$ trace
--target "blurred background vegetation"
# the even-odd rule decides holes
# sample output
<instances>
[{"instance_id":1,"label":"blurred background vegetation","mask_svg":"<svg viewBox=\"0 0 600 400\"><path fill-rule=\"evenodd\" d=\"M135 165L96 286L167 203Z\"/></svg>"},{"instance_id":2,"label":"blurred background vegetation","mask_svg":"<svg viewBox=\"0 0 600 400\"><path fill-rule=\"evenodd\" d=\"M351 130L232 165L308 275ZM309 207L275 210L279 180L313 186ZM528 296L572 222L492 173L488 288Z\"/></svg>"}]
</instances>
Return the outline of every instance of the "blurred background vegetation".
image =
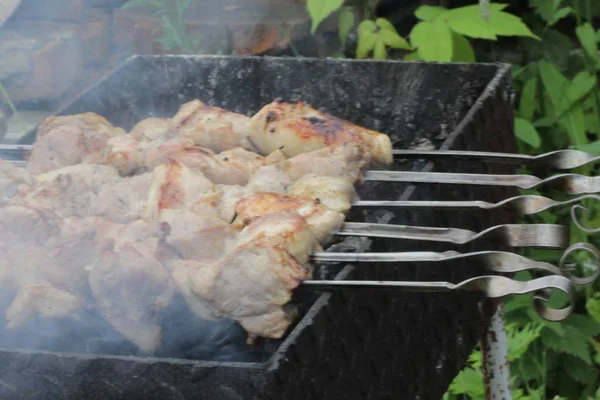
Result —
<instances>
[{"instance_id":1,"label":"blurred background vegetation","mask_svg":"<svg viewBox=\"0 0 600 400\"><path fill-rule=\"evenodd\" d=\"M433 1L415 6L411 16L398 12L391 2L327 0L308 0L307 7L312 19L312 33L318 32L320 24L336 15L340 47L332 56L362 58L465 62L502 62L512 64L513 83L516 93L514 128L520 153L535 154L566 148L580 149L600 156L600 91L598 85L600 31L597 24L600 13L600 2L589 0L534 0L497 3L486 1ZM575 313L562 323L546 323L531 310L528 297L514 297L505 303L513 399L600 399L600 290L598 281L593 286L578 290ZM480 350L475 348L469 359L468 364L450 386L446 399L480 399L484 397L484 390ZM524 219L529 222L572 224L569 214L553 212ZM599 204L587 204L588 212L580 217L587 227L600 227ZM589 242L599 246L598 236L572 227L572 242ZM542 251L525 251L527 257L558 263L561 253ZM593 267L589 258L583 256L576 259L578 268L585 274ZM560 193L532 191L522 193L547 195L560 199ZM591 166L576 171L587 174L597 173ZM523 168L522 173L532 173Z\"/></svg>"}]
</instances>

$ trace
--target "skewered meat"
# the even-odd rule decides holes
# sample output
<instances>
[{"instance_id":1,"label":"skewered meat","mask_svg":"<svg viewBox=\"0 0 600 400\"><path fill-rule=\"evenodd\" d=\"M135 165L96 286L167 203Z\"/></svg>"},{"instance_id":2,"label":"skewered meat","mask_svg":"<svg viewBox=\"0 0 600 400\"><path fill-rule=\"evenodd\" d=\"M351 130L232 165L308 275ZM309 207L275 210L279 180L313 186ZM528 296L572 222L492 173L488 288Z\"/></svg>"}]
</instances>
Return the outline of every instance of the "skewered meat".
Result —
<instances>
[{"instance_id":1,"label":"skewered meat","mask_svg":"<svg viewBox=\"0 0 600 400\"><path fill-rule=\"evenodd\" d=\"M242 230L238 239L238 244L243 244L257 240L267 242L277 246L283 246L296 260L302 264L308 264L310 254L320 249L317 239L304 218L295 212L282 211L284 212L273 213L258 217Z\"/></svg>"},{"instance_id":2,"label":"skewered meat","mask_svg":"<svg viewBox=\"0 0 600 400\"><path fill-rule=\"evenodd\" d=\"M130 135L121 135L110 138L105 149L105 154L102 160L102 163L117 169L121 175L126 176L135 174L141 171L145 171L146 165L144 145L134 137Z\"/></svg>"},{"instance_id":3,"label":"skewered meat","mask_svg":"<svg viewBox=\"0 0 600 400\"><path fill-rule=\"evenodd\" d=\"M181 106L177 114L173 117L174 129L175 134L182 137L193 139L195 143L199 146L211 149L217 152L228 150L237 147L241 147L251 151L255 150L247 138L250 133L250 118L240 114L229 112L217 107L211 107L199 100L193 100Z\"/></svg>"},{"instance_id":4,"label":"skewered meat","mask_svg":"<svg viewBox=\"0 0 600 400\"><path fill-rule=\"evenodd\" d=\"M282 246L276 246L264 241L255 240L236 247L234 250L218 261L212 264L198 263L197 268L190 273L191 283L194 293L209 304L220 316L238 321L251 336L259 336L271 338L281 338L291 323L291 318L282 308L291 300L291 291L299 285L302 280L310 278L311 269L301 264Z\"/></svg>"},{"instance_id":5,"label":"skewered meat","mask_svg":"<svg viewBox=\"0 0 600 400\"><path fill-rule=\"evenodd\" d=\"M294 103L274 102L265 106L251 118L250 126L251 130L250 139L263 155L279 149L288 157L292 157L297 155L331 146L337 146L351 142L365 144L376 162L386 165L391 164L393 160L391 140L388 136L380 133L363 128L317 110L300 102Z\"/></svg>"},{"instance_id":6,"label":"skewered meat","mask_svg":"<svg viewBox=\"0 0 600 400\"><path fill-rule=\"evenodd\" d=\"M97 196L97 205L93 215L105 218L112 221L124 223L142 218L146 215L146 211L148 203L149 190L152 183L153 173L144 173L144 174L123 178L100 187Z\"/></svg>"},{"instance_id":7,"label":"skewered meat","mask_svg":"<svg viewBox=\"0 0 600 400\"><path fill-rule=\"evenodd\" d=\"M214 184L201 173L193 170L177 162L174 161L160 165L154 169L153 174L152 184L149 191L148 210L148 216L155 219L159 217L162 209L193 209L196 202L209 192L216 193Z\"/></svg>"},{"instance_id":8,"label":"skewered meat","mask_svg":"<svg viewBox=\"0 0 600 400\"><path fill-rule=\"evenodd\" d=\"M92 164L77 164L52 171L38 176L39 183L33 187L24 189L21 195L22 202L27 205L52 210L62 217L84 217L97 215L98 203L98 193L103 186L116 184L120 177L117 170L108 166Z\"/></svg>"},{"instance_id":9,"label":"skewered meat","mask_svg":"<svg viewBox=\"0 0 600 400\"><path fill-rule=\"evenodd\" d=\"M309 174L303 176L288 187L288 194L300 197L309 198L318 202L333 210L344 213L350 210L352 199L356 196L356 192L355 188L347 179L339 177L323 176L313 174Z\"/></svg>"},{"instance_id":10,"label":"skewered meat","mask_svg":"<svg viewBox=\"0 0 600 400\"><path fill-rule=\"evenodd\" d=\"M314 200L293 196L274 193L257 193L245 196L236 204L236 211L237 217L233 224L245 226L249 224L257 218L263 216L284 211L292 211L296 212L303 217L317 239L321 243L327 242L332 234L338 231L344 223L344 215L338 211L331 210Z\"/></svg>"},{"instance_id":11,"label":"skewered meat","mask_svg":"<svg viewBox=\"0 0 600 400\"><path fill-rule=\"evenodd\" d=\"M32 185L35 181L34 176L24 169L15 166L9 162L0 159L0 203L7 202L14 198L18 193L20 185Z\"/></svg>"},{"instance_id":12,"label":"skewered meat","mask_svg":"<svg viewBox=\"0 0 600 400\"><path fill-rule=\"evenodd\" d=\"M217 314L207 301L206 301L194 294L191 282L191 274L204 266L204 263L193 260L174 259L167 262L167 267L170 271L171 277L177 289L177 292L183 297L191 312L200 318L206 320L217 320Z\"/></svg>"},{"instance_id":13,"label":"skewered meat","mask_svg":"<svg viewBox=\"0 0 600 400\"><path fill-rule=\"evenodd\" d=\"M104 151L111 137L126 134L123 129L115 127L102 117L94 113L85 113L68 116L49 117L41 124L37 132L36 141L28 158L27 170L35 174L44 173L59 168L84 162L101 163Z\"/></svg>"},{"instance_id":14,"label":"skewered meat","mask_svg":"<svg viewBox=\"0 0 600 400\"><path fill-rule=\"evenodd\" d=\"M168 271L151 253L144 252L129 244L121 246L119 250L108 248L104 249L92 266L89 276L89 283L95 303L103 317L112 325L114 329L140 348L144 352L151 353L155 351L160 344L162 328L154 317L155 313L165 310L172 300L174 293L174 289Z\"/></svg>"},{"instance_id":15,"label":"skewered meat","mask_svg":"<svg viewBox=\"0 0 600 400\"><path fill-rule=\"evenodd\" d=\"M171 137L170 133L173 126L172 120L164 118L157 118L151 117L140 121L132 127L129 134L139 141L156 140L166 140Z\"/></svg>"},{"instance_id":16,"label":"skewered meat","mask_svg":"<svg viewBox=\"0 0 600 400\"><path fill-rule=\"evenodd\" d=\"M248 181L251 172L247 165L233 158L223 157L216 157L215 154L200 147L187 149L173 156L173 160L179 162L187 167L202 172L210 181L220 184L245 185Z\"/></svg>"},{"instance_id":17,"label":"skewered meat","mask_svg":"<svg viewBox=\"0 0 600 400\"><path fill-rule=\"evenodd\" d=\"M250 178L247 186L250 191L257 192L286 193L287 188L292 182L290 178L283 168L283 164L274 164L260 167Z\"/></svg>"},{"instance_id":18,"label":"skewered meat","mask_svg":"<svg viewBox=\"0 0 600 400\"><path fill-rule=\"evenodd\" d=\"M294 181L307 174L312 174L345 178L353 183L360 183L363 175L370 162L370 157L364 146L354 143L347 143L342 145L329 147L298 155L289 159L284 162L283 169L290 179Z\"/></svg>"},{"instance_id":19,"label":"skewered meat","mask_svg":"<svg viewBox=\"0 0 600 400\"><path fill-rule=\"evenodd\" d=\"M212 217L206 213L202 215L188 210L180 209L166 209L161 211L161 221L167 223L170 227L169 235L165 239L166 243L172 247L181 258L189 260L208 261L214 261L223 255L235 242L237 233L236 229L219 218L217 209Z\"/></svg>"},{"instance_id":20,"label":"skewered meat","mask_svg":"<svg viewBox=\"0 0 600 400\"><path fill-rule=\"evenodd\" d=\"M389 138L315 110L303 104L271 103L251 118L209 106L197 100L184 104L173 119L148 118L136 124L129 135L93 113L47 119L41 127L26 171L0 163L0 201L0 247L6 255L0 263L0 305L11 328L25 327L33 318L76 318L93 306L114 329L145 352L153 353L161 343L161 327L157 317L181 297L195 316L206 320L224 318L237 320L252 337L281 338L293 319L293 308L289 303L293 289L313 274L308 255L321 249L342 226L355 194L354 184L362 182L363 174L372 161L387 164L392 158Z\"/></svg>"},{"instance_id":21,"label":"skewered meat","mask_svg":"<svg viewBox=\"0 0 600 400\"><path fill-rule=\"evenodd\" d=\"M82 299L68 292L57 289L51 286L37 285L21 288L6 311L6 316L7 328L12 329L17 329L26 325L35 317L56 319L67 318L72 318L78 316L84 304Z\"/></svg>"},{"instance_id":22,"label":"skewered meat","mask_svg":"<svg viewBox=\"0 0 600 400\"><path fill-rule=\"evenodd\" d=\"M235 213L235 207L241 198L253 192L248 186L232 185L216 185L217 191L221 194L218 203L217 208L220 218L227 223L231 223L236 216Z\"/></svg>"}]
</instances>

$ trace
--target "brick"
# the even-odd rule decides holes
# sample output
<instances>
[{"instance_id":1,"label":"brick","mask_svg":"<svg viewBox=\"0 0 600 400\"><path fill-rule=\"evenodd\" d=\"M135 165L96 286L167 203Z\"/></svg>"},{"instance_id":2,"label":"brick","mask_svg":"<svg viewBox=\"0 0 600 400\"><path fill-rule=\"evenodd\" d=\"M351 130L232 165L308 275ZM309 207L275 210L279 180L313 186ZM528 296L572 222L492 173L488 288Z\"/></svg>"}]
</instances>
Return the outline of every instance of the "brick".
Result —
<instances>
[{"instance_id":1,"label":"brick","mask_svg":"<svg viewBox=\"0 0 600 400\"><path fill-rule=\"evenodd\" d=\"M108 13L101 9L92 9L86 15L84 22L77 27L82 45L82 58L83 62L86 67L102 67L108 65L111 54L110 29L110 22L111 18Z\"/></svg>"},{"instance_id":2,"label":"brick","mask_svg":"<svg viewBox=\"0 0 600 400\"><path fill-rule=\"evenodd\" d=\"M67 91L72 84L80 77L82 70L81 44L74 29L67 28L57 29L51 29L41 26L27 24L22 26L18 25L4 30L0 36L0 54L3 54L3 61L0 65L0 79L8 92L13 101L36 101L57 98Z\"/></svg>"},{"instance_id":3,"label":"brick","mask_svg":"<svg viewBox=\"0 0 600 400\"><path fill-rule=\"evenodd\" d=\"M81 21L84 17L87 6L86 0L22 0L21 4L13 16L13 20L20 21L30 19L42 20L65 21Z\"/></svg>"}]
</instances>

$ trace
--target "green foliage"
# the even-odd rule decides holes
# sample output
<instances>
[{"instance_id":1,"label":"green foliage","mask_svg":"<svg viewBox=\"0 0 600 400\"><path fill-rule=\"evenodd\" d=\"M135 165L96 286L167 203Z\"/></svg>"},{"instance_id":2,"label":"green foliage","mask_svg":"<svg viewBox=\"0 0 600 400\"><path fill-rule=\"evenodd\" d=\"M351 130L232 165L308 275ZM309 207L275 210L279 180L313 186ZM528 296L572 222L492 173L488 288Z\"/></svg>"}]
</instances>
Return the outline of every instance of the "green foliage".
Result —
<instances>
[{"instance_id":1,"label":"green foliage","mask_svg":"<svg viewBox=\"0 0 600 400\"><path fill-rule=\"evenodd\" d=\"M314 33L323 20L336 11L344 4L344 0L307 0L307 4L306 6L311 18L312 23L311 28L311 33Z\"/></svg>"},{"instance_id":2,"label":"green foliage","mask_svg":"<svg viewBox=\"0 0 600 400\"><path fill-rule=\"evenodd\" d=\"M162 30L162 36L156 40L164 50L171 51L178 51L189 54L194 54L199 52L199 48L202 38L188 33L185 21L185 16L192 0L130 0L122 8L142 8L150 11L156 16L161 18Z\"/></svg>"},{"instance_id":3,"label":"green foliage","mask_svg":"<svg viewBox=\"0 0 600 400\"><path fill-rule=\"evenodd\" d=\"M430 5L417 7L414 14L418 21L403 39L388 21L382 18L364 17L361 21L349 16L349 4L357 9L366 0L354 0L338 7L341 43L357 24L357 58L389 58L391 54L409 61L421 60L435 62L476 62L480 54L484 53L489 61L504 61L495 57L495 48L503 48L505 37L512 37L508 49L517 49L523 64L513 63L513 86L516 92L514 131L520 152L533 154L574 147L600 156L600 91L598 82L600 30L594 28L593 17L600 17L600 3L589 0L529 0L529 11L517 16L509 12L508 5L480 0L480 4L454 8ZM561 323L551 323L543 320L532 310L530 296L520 296L507 299L505 303L507 337L513 399L527 400L564 399L590 400L600 398L600 284L576 290L575 313ZM483 399L485 394L480 350L475 348L464 368L449 387L444 400L467 399ZM572 224L568 210L555 210L524 218L522 222ZM547 250L525 249L522 254L536 260L557 263L562 253ZM600 205L585 204L591 212L582 215L581 222L590 227L600 226ZM600 248L599 238L578 230L572 225L572 242L591 242ZM579 272L599 267L584 257L576 257L575 261ZM561 200L564 196L559 193L540 190L527 193L544 195ZM594 167L585 166L575 172L598 174ZM532 279L531 273L517 274L517 279ZM565 300L557 298L550 303L559 303ZM491 57L486 50L493 46ZM519 172L532 173L523 167Z\"/></svg>"},{"instance_id":4,"label":"green foliage","mask_svg":"<svg viewBox=\"0 0 600 400\"><path fill-rule=\"evenodd\" d=\"M362 21L358 28L358 42L356 55L358 59L366 58L372 51L373 59L387 59L387 48L403 49L410 50L411 48L408 42L398 34L393 25L383 18L379 18L374 21L368 20Z\"/></svg>"}]
</instances>

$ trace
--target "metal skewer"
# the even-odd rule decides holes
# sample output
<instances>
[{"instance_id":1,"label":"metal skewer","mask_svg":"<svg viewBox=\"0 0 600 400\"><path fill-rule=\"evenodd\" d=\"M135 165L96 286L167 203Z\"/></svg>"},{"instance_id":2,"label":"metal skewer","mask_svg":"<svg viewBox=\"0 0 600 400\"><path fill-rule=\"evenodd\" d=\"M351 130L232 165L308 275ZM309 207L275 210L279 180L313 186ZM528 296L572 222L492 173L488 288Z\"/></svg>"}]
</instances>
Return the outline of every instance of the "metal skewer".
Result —
<instances>
[{"instance_id":1,"label":"metal skewer","mask_svg":"<svg viewBox=\"0 0 600 400\"><path fill-rule=\"evenodd\" d=\"M474 151L433 150L435 151L417 150L393 150L393 155L398 158L415 159L441 159L470 160L511 164L546 166L561 170L565 170L578 168L588 164L600 161L600 157L578 150L559 150L537 155L529 155L506 153L480 152Z\"/></svg>"},{"instance_id":2,"label":"metal skewer","mask_svg":"<svg viewBox=\"0 0 600 400\"><path fill-rule=\"evenodd\" d=\"M361 236L413 240L419 240L439 242L447 242L457 244L464 244L483 239L496 239L504 245L512 247L533 247L556 248L568 248L570 231L567 226L552 224L511 224L494 226L478 233L462 229L413 226L346 222L337 234L343 236Z\"/></svg>"},{"instance_id":3,"label":"metal skewer","mask_svg":"<svg viewBox=\"0 0 600 400\"><path fill-rule=\"evenodd\" d=\"M510 295L522 295L534 292L533 300L535 309L542 318L551 321L561 321L571 314L573 307L574 290L570 280L561 276L547 276L527 281L518 281L502 276L487 275L471 278L456 284L448 282L373 281L331 280L309 280L302 282L301 286L310 289L324 290L328 291L350 289L388 289L407 291L430 292L445 292L458 290L469 291L479 291L489 298L498 298ZM569 298L569 305L561 309L554 309L547 306L551 293L551 289L556 289L566 294Z\"/></svg>"},{"instance_id":4,"label":"metal skewer","mask_svg":"<svg viewBox=\"0 0 600 400\"><path fill-rule=\"evenodd\" d=\"M434 200L418 201L404 201L360 200L354 201L351 206L360 207L389 207L412 208L447 209L468 209L477 208L487 210L502 208L510 209L520 215L529 215L536 214L557 207L566 206L586 200L595 200L600 201L600 195L585 195L563 201L557 201L544 196L534 195L522 195L509 198L496 203L492 203L483 201L438 201Z\"/></svg>"},{"instance_id":5,"label":"metal skewer","mask_svg":"<svg viewBox=\"0 0 600 400\"><path fill-rule=\"evenodd\" d=\"M583 194L600 193L600 177L594 177L577 174L561 174L552 176L544 179L530 175L505 175L483 174L452 173L434 172L392 171L367 171L364 178L369 181L377 181L419 183L453 184L470 185L508 186L524 189L533 189L542 186L550 186L565 193L574 195Z\"/></svg>"},{"instance_id":6,"label":"metal skewer","mask_svg":"<svg viewBox=\"0 0 600 400\"><path fill-rule=\"evenodd\" d=\"M399 252L377 253L346 253L324 252L314 253L311 259L315 262L337 262L352 263L375 262L397 263L416 262L436 262L449 261L463 259L469 259L480 262L488 270L500 273L513 273L528 270L537 270L549 272L558 275L564 275L564 272L559 268L547 262L535 261L514 253L498 251L485 251L466 253L460 253L455 251L437 252ZM590 278L580 278L582 282L593 281L595 277Z\"/></svg>"},{"instance_id":7,"label":"metal skewer","mask_svg":"<svg viewBox=\"0 0 600 400\"><path fill-rule=\"evenodd\" d=\"M575 169L588 164L600 161L600 156L595 156L589 153L577 150L559 150L537 155L526 155L522 154L447 150L392 150L393 155L397 158L414 159L439 159L470 160L511 164L546 166L561 170ZM24 152L30 151L33 147L32 145L0 145L0 157L3 158L21 160Z\"/></svg>"}]
</instances>

